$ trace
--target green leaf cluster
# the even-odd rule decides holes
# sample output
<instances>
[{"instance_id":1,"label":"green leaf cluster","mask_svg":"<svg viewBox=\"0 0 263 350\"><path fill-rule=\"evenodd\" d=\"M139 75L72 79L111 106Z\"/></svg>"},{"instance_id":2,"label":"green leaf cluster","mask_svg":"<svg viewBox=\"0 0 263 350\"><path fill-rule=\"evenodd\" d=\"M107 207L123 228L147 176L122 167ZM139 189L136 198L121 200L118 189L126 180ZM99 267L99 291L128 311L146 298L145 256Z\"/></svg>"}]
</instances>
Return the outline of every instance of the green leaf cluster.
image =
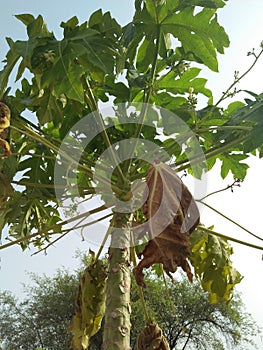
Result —
<instances>
[{"instance_id":1,"label":"green leaf cluster","mask_svg":"<svg viewBox=\"0 0 263 350\"><path fill-rule=\"evenodd\" d=\"M132 63L136 59L136 67L141 72L146 71L152 63L151 57L148 53L156 50L156 38L158 38L159 50L158 54L166 60L169 56L170 61L177 60L179 54L181 60L188 59L202 63L213 70L217 70L217 64L216 51L223 53L225 47L229 46L229 40L224 30L218 23L215 14L217 8L224 6L224 2L206 1L193 1L183 2L178 0L174 1L173 0L161 1L148 0L144 2L140 1L135 2L136 10L133 21L135 29L130 26L126 28L127 30L125 39L130 38L133 34L133 39L128 47L128 54ZM182 46L177 46L177 52L172 50L172 38L178 40ZM201 10L195 14L195 6L200 6Z\"/></svg>"}]
</instances>

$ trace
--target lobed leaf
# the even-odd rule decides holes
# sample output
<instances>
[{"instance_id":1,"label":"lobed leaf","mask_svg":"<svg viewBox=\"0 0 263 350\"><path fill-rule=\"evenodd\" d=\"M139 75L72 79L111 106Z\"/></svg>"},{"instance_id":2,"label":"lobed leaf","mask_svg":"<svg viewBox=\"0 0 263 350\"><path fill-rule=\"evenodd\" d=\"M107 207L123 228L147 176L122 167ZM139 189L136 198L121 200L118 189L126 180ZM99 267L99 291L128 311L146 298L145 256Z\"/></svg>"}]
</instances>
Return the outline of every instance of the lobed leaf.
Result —
<instances>
[{"instance_id":1,"label":"lobed leaf","mask_svg":"<svg viewBox=\"0 0 263 350\"><path fill-rule=\"evenodd\" d=\"M215 10L206 8L205 8L194 16L194 7L188 7L177 13L174 13L162 21L162 26L164 33L170 33L181 42L185 52L192 52L208 67L212 70L218 71L218 67L216 55L216 50L221 53L224 53L224 48L229 46L229 39L223 28L218 23L215 14Z\"/></svg>"},{"instance_id":2,"label":"lobed leaf","mask_svg":"<svg viewBox=\"0 0 263 350\"><path fill-rule=\"evenodd\" d=\"M133 19L133 26L126 27L127 35L132 33L129 37L129 41L126 41L127 49L127 56L133 64L136 60L136 68L141 72L145 72L150 68L157 48L159 56L166 60L171 56L171 47L178 42L174 40L172 46L170 38L171 35L180 42L182 46L180 48L183 53L182 59L190 59L204 64L212 70L217 71L218 67L216 52L224 53L224 47L229 47L229 39L223 28L218 24L216 14L216 9L225 6L224 1L174 1L169 0L165 1L146 0L148 1L136 3L136 12ZM195 6L203 8L196 13ZM159 46L154 47L154 43L159 43ZM144 54L147 49L147 55Z\"/></svg>"},{"instance_id":3,"label":"lobed leaf","mask_svg":"<svg viewBox=\"0 0 263 350\"><path fill-rule=\"evenodd\" d=\"M224 179L228 174L230 170L235 178L242 180L245 178L247 170L250 167L246 164L241 162L243 160L247 158L247 155L237 154L223 154L218 156L218 158L222 161L221 170L221 177Z\"/></svg>"}]
</instances>

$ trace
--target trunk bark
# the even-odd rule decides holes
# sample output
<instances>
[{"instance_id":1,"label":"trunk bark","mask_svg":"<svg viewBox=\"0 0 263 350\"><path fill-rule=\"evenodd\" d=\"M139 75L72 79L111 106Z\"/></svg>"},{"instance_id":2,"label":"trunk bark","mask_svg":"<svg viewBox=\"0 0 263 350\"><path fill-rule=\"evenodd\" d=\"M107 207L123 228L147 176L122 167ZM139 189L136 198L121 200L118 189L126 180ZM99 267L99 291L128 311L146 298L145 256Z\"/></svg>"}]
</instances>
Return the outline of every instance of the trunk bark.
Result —
<instances>
[{"instance_id":1,"label":"trunk bark","mask_svg":"<svg viewBox=\"0 0 263 350\"><path fill-rule=\"evenodd\" d=\"M130 237L131 231L129 221L130 223L130 214L116 213L113 218L111 236L111 246L109 249L109 273L107 282L106 299L105 326L104 324L103 344L102 349L105 350L130 350L130 315L131 311L130 304L130 291L131 281L129 265L130 267Z\"/></svg>"}]
</instances>

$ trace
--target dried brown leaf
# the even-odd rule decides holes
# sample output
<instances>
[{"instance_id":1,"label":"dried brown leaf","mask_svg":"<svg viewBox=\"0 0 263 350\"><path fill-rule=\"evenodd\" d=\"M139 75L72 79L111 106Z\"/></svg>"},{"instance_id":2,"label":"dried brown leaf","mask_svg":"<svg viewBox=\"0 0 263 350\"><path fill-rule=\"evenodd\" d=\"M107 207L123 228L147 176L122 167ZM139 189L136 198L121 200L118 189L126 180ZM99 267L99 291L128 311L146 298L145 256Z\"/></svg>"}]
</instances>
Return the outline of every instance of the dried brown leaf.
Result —
<instances>
[{"instance_id":1,"label":"dried brown leaf","mask_svg":"<svg viewBox=\"0 0 263 350\"><path fill-rule=\"evenodd\" d=\"M164 337L161 329L157 324L151 323L141 332L138 338L137 346L138 350L170 350L170 347L165 337Z\"/></svg>"},{"instance_id":2,"label":"dried brown leaf","mask_svg":"<svg viewBox=\"0 0 263 350\"><path fill-rule=\"evenodd\" d=\"M164 269L168 275L176 271L179 265L186 273L190 281L192 281L192 275L190 266L187 260L190 254L189 248L190 246L189 235L195 228L199 222L199 212L196 204L190 192L178 176L175 171L165 164L157 162L150 166L147 176L146 181L148 188L148 197L142 208L143 212L147 219L147 230L150 240L144 249L139 255L144 257L133 271L138 284L145 287L144 279L142 270L156 263L162 263Z\"/></svg>"}]
</instances>

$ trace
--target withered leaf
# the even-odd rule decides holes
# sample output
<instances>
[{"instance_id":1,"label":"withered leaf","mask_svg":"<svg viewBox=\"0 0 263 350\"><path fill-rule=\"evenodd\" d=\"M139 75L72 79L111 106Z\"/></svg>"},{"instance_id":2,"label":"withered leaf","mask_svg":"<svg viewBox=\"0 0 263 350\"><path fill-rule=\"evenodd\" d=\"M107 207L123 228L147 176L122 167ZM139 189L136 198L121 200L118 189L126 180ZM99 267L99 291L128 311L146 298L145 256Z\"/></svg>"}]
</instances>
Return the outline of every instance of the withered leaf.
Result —
<instances>
[{"instance_id":1,"label":"withered leaf","mask_svg":"<svg viewBox=\"0 0 263 350\"><path fill-rule=\"evenodd\" d=\"M8 129L10 125L10 123L11 113L9 108L6 104L1 101L0 102L0 151L4 150L4 154L2 155L1 156L2 159L7 157L11 155L10 146L8 142L6 140L8 133Z\"/></svg>"},{"instance_id":2,"label":"withered leaf","mask_svg":"<svg viewBox=\"0 0 263 350\"><path fill-rule=\"evenodd\" d=\"M138 350L170 350L170 347L165 337L164 338L161 328L156 324L152 323L143 329L138 338L137 345Z\"/></svg>"},{"instance_id":3,"label":"withered leaf","mask_svg":"<svg viewBox=\"0 0 263 350\"><path fill-rule=\"evenodd\" d=\"M91 262L85 270L80 280L79 289L76 301L75 309L75 313L69 326L68 331L73 334L71 348L75 350L81 350L88 349L90 338L99 331L103 317L104 317L106 302L106 287L107 271L104 262L100 260L95 261L95 254L91 251Z\"/></svg>"},{"instance_id":4,"label":"withered leaf","mask_svg":"<svg viewBox=\"0 0 263 350\"><path fill-rule=\"evenodd\" d=\"M142 252L138 254L142 259L133 271L138 284L145 287L143 269L145 266L147 268L156 263L162 263L165 271L168 275L176 271L179 265L186 273L190 281L192 281L192 275L190 266L187 260L190 254L190 244L189 235L197 226L200 218L197 206L190 192L178 176L174 170L164 163L156 162L150 166L147 174L146 181L148 188L148 194L145 202L142 207L142 211L147 219L147 231L143 234L148 234L150 240Z\"/></svg>"}]
</instances>

